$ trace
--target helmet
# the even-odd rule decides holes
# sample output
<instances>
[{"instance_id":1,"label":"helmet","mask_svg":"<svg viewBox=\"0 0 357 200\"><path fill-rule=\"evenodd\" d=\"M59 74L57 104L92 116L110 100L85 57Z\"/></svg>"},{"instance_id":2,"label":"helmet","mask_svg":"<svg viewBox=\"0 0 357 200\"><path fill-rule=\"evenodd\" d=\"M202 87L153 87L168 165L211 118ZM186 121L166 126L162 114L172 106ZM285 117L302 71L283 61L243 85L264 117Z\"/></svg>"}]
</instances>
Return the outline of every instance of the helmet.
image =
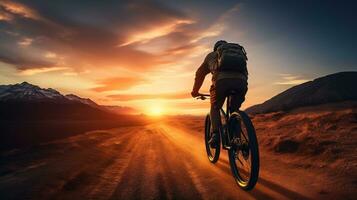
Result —
<instances>
[{"instance_id":1,"label":"helmet","mask_svg":"<svg viewBox=\"0 0 357 200\"><path fill-rule=\"evenodd\" d=\"M223 43L228 43L224 40L220 40L216 42L214 46L214 51L216 51L220 45L225 44Z\"/></svg>"}]
</instances>

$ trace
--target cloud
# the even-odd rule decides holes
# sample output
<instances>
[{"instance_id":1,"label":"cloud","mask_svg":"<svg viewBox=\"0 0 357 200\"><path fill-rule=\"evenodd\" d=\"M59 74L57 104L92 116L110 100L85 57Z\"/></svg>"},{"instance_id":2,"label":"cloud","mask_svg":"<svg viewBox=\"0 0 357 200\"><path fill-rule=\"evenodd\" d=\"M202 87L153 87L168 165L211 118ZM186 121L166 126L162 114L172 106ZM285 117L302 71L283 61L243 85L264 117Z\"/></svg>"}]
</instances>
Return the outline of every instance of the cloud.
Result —
<instances>
[{"instance_id":1,"label":"cloud","mask_svg":"<svg viewBox=\"0 0 357 200\"><path fill-rule=\"evenodd\" d=\"M281 81L276 82L273 84L280 85L296 85L304 83L310 80L299 77L301 76L296 76L289 74L280 74L280 75L283 80Z\"/></svg>"},{"instance_id":2,"label":"cloud","mask_svg":"<svg viewBox=\"0 0 357 200\"><path fill-rule=\"evenodd\" d=\"M56 71L61 71L69 69L66 67L45 67L43 68L35 68L20 70L18 74L18 75L23 76L29 76L38 74L43 73L51 72Z\"/></svg>"},{"instance_id":3,"label":"cloud","mask_svg":"<svg viewBox=\"0 0 357 200\"><path fill-rule=\"evenodd\" d=\"M205 101L195 101L192 99L189 100L191 101L176 102L172 102L172 106L181 108L182 109L205 109L207 113L208 111L209 113L210 104L209 100Z\"/></svg>"},{"instance_id":4,"label":"cloud","mask_svg":"<svg viewBox=\"0 0 357 200\"><path fill-rule=\"evenodd\" d=\"M191 42L196 42L206 38L218 36L222 34L226 28L227 25L226 24L229 19L232 18L232 14L236 13L239 10L240 4L237 4L231 8L218 17L216 21L210 26L199 34L194 38L193 38Z\"/></svg>"},{"instance_id":5,"label":"cloud","mask_svg":"<svg viewBox=\"0 0 357 200\"><path fill-rule=\"evenodd\" d=\"M135 1L121 1L108 3L101 1L96 1L86 4L75 1L70 3L63 1L11 1L15 4L0 4L1 11L10 17L1 21L7 31L0 31L0 61L10 64L19 71L18 75L29 76L44 73L55 72L60 76L69 76L91 82L95 81L96 87L90 86L90 92L99 95L111 94L115 92L126 90L130 91L136 90L141 84L150 89L149 80L153 75L160 79L170 79L170 76L175 76L175 80L188 70L192 70L188 66L193 63L192 58L203 54L210 50L205 39L216 36L222 33L221 24L208 20L199 18L181 7L171 7L171 3L152 1L139 2ZM151 95L147 94L119 94L109 97L116 101L129 101L137 99L164 99L171 100L192 98L188 93L172 93ZM81 71L90 70L92 73L81 76ZM216 12L214 16L219 16L223 12ZM163 76L162 71L168 72ZM204 20L205 25L201 26ZM134 74L139 76L129 76Z\"/></svg>"},{"instance_id":6,"label":"cloud","mask_svg":"<svg viewBox=\"0 0 357 200\"><path fill-rule=\"evenodd\" d=\"M57 54L52 52L47 52L43 55L47 58L56 58L57 56Z\"/></svg>"},{"instance_id":7,"label":"cloud","mask_svg":"<svg viewBox=\"0 0 357 200\"><path fill-rule=\"evenodd\" d=\"M103 92L121 90L125 90L138 85L146 82L146 80L141 78L135 77L117 77L113 78L109 78L104 80L102 80L97 83L99 86L91 89L94 91L99 92Z\"/></svg>"},{"instance_id":8,"label":"cloud","mask_svg":"<svg viewBox=\"0 0 357 200\"><path fill-rule=\"evenodd\" d=\"M34 19L40 19L40 17L36 11L28 7L23 4L18 3L14 1L6 0L1 0L0 2L0 6L6 10L8 12L17 15L27 18Z\"/></svg>"},{"instance_id":9,"label":"cloud","mask_svg":"<svg viewBox=\"0 0 357 200\"><path fill-rule=\"evenodd\" d=\"M141 30L136 33L132 33L127 40L123 43L118 46L124 46L129 45L133 43L139 42L144 43L156 38L164 36L174 31L179 25L186 24L190 24L194 23L194 21L188 20L176 20L168 23L164 25L159 25L151 28L147 30Z\"/></svg>"},{"instance_id":10,"label":"cloud","mask_svg":"<svg viewBox=\"0 0 357 200\"><path fill-rule=\"evenodd\" d=\"M6 14L15 16L11 23L6 24L8 30L18 35L0 33L2 37L0 43L7 43L0 48L0 58L4 63L13 64L17 69L47 67L68 67L76 70L84 68L94 70L101 68L120 68L142 73L175 62L179 59L188 59L193 55L198 55L197 52L204 53L203 49L208 49L197 42L201 39L219 34L220 30L214 33L206 27L199 27L198 21L180 10L156 1L138 2L126 1L109 4L102 2L94 2L89 5L72 2L68 4L55 1L48 2L26 1L21 2L15 1L2 1L1 6ZM84 7L78 11L77 6ZM18 47L27 47L20 50ZM45 65L37 65L41 62Z\"/></svg>"},{"instance_id":11,"label":"cloud","mask_svg":"<svg viewBox=\"0 0 357 200\"><path fill-rule=\"evenodd\" d=\"M33 40L32 38L24 38L16 43L19 45L22 46L28 46L32 44Z\"/></svg>"},{"instance_id":12,"label":"cloud","mask_svg":"<svg viewBox=\"0 0 357 200\"><path fill-rule=\"evenodd\" d=\"M124 105L137 104L137 106L148 107L144 102L163 102L175 109L207 109L209 102L198 101L193 104L189 92L176 92L185 90L192 82L194 66L199 64L206 53L212 50L212 40L223 34L227 25L223 16L227 16L226 12L231 9L233 3L226 4L208 2L203 5L184 0L180 6L169 1L156 0L136 1L125 0L121 1L93 1L85 4L80 1L30 1L22 0L0 1L0 61L8 64L16 70L18 79L39 74L35 79L47 80L54 75L61 80L70 80L63 89L67 91L76 90L91 95L93 99L102 99L109 103L116 103L120 102ZM155 94L159 88L162 93ZM85 74L86 69L92 72ZM71 85L72 81L76 81L75 85Z\"/></svg>"},{"instance_id":13,"label":"cloud","mask_svg":"<svg viewBox=\"0 0 357 200\"><path fill-rule=\"evenodd\" d=\"M14 65L18 70L32 69L47 68L55 67L56 63L42 58L37 55L31 55L23 54L20 50L18 54L10 52L9 50L9 52L2 55L0 53L0 61L6 63Z\"/></svg>"},{"instance_id":14,"label":"cloud","mask_svg":"<svg viewBox=\"0 0 357 200\"><path fill-rule=\"evenodd\" d=\"M13 16L9 13L5 11L0 9L0 21L9 21L13 20Z\"/></svg>"},{"instance_id":15,"label":"cloud","mask_svg":"<svg viewBox=\"0 0 357 200\"><path fill-rule=\"evenodd\" d=\"M199 24L203 22L198 19L191 18L187 18L190 19L189 23L185 23L174 26L170 33L163 34L159 37L155 37L149 40L145 40L145 42L131 44L137 49L142 50L146 52L153 53L159 55L166 60L168 65L176 63L175 65L183 60L192 60L193 57L202 56L213 48L207 45L207 39L216 37L222 34L228 25L226 23L227 19L230 19L239 9L239 4L236 4L229 9L219 14L214 21L213 21L206 26L202 26Z\"/></svg>"},{"instance_id":16,"label":"cloud","mask_svg":"<svg viewBox=\"0 0 357 200\"><path fill-rule=\"evenodd\" d=\"M158 99L175 100L191 98L190 93L188 92L181 92L179 93L172 93L146 94L119 94L109 95L106 97L110 98L115 101L126 101L139 100Z\"/></svg>"},{"instance_id":17,"label":"cloud","mask_svg":"<svg viewBox=\"0 0 357 200\"><path fill-rule=\"evenodd\" d=\"M63 75L66 76L78 76L78 73L74 72L64 72Z\"/></svg>"},{"instance_id":18,"label":"cloud","mask_svg":"<svg viewBox=\"0 0 357 200\"><path fill-rule=\"evenodd\" d=\"M34 40L31 38L36 38L36 44L32 47L38 51L43 51L54 52L62 54L69 66L73 66L83 65L95 67L99 66L104 67L109 67L120 66L126 68L133 68L147 69L158 66L162 62L159 56L137 50L131 47L124 47L118 48L117 45L126 38L130 39L129 43L145 40L167 33L177 24L188 23L181 14L171 9L161 12L159 11L166 8L160 5L150 2L146 4L135 4L126 2L126 4L118 4L116 9L113 9L116 5L107 4L95 2L102 5L96 7L102 8L101 15L96 16L97 12L89 13L82 13L76 9L75 2L66 5L59 2L27 2L21 3L14 1L0 1L0 20L7 21L14 17L11 23L5 24L8 31L15 32L18 36L1 33L3 37L0 42L7 41L6 49L0 51L0 57L19 57L11 54L19 54L14 43L23 47L32 45ZM22 65L31 67L31 65L25 63L25 54L31 54L31 52L21 52L24 59ZM137 12L128 12L136 10L146 11L137 17ZM17 59L3 59L4 62ZM144 27L144 29L138 29L135 27ZM103 20L105 23L96 23ZM126 18L126 22L120 19ZM106 23L107 27L101 27ZM87 9L94 9L91 6ZM52 57L47 54L47 58ZM4 53L9 50L10 48L10 52ZM164 24L168 26L160 26ZM17 67L23 67L15 65Z\"/></svg>"}]
</instances>

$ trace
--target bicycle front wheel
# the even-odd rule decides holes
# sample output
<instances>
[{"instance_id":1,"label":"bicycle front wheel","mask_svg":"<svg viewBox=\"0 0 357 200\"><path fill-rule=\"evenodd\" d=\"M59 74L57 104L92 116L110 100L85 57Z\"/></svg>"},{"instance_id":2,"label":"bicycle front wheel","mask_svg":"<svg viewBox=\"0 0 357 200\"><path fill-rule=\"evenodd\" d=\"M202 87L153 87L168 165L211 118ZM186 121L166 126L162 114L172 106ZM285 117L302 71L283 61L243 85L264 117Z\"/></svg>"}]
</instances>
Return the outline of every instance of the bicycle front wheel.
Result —
<instances>
[{"instance_id":1,"label":"bicycle front wheel","mask_svg":"<svg viewBox=\"0 0 357 200\"><path fill-rule=\"evenodd\" d=\"M253 189L258 179L259 173L259 155L258 144L255 130L253 125L248 115L241 111L232 113L229 123L231 134L236 138L232 141L236 142L232 146L228 153L231 169L236 182L241 188L245 190L249 190Z\"/></svg>"},{"instance_id":2,"label":"bicycle front wheel","mask_svg":"<svg viewBox=\"0 0 357 200\"><path fill-rule=\"evenodd\" d=\"M211 148L208 142L210 139L212 134L211 129L211 121L210 116L208 113L205 120L205 144L207 156L208 158L211 163L215 163L218 161L220 152L220 136L219 138L218 136L219 140L217 141L217 145L216 148Z\"/></svg>"}]
</instances>

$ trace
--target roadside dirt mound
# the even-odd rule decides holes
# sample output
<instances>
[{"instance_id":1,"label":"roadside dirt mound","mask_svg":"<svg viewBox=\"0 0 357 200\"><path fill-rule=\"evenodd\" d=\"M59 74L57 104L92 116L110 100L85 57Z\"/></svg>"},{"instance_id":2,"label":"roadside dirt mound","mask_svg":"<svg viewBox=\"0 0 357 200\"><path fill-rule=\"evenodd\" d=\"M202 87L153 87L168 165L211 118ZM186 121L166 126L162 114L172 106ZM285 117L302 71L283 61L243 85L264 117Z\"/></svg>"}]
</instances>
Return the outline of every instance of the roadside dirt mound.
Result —
<instances>
[{"instance_id":1,"label":"roadside dirt mound","mask_svg":"<svg viewBox=\"0 0 357 200\"><path fill-rule=\"evenodd\" d=\"M270 180L279 180L283 185L293 187L291 181L300 181L299 186L304 186L308 192L316 191L316 195L309 198L314 199L352 199L356 196L357 176L357 153L356 149L357 143L357 102L343 102L341 103L327 104L309 107L303 107L286 112L278 112L254 115L250 116L256 129L259 147L260 157L260 165L261 175L258 183L264 182L262 176L269 174ZM168 124L172 124L183 129L187 132L195 135L199 140L203 141L204 133L203 134L205 116L184 116L182 117L172 117L166 119ZM223 150L219 162L227 158ZM307 199L302 197L291 197L288 199ZM269 199L269 197L264 197L261 199ZM198 148L204 148L203 144ZM204 151L202 156L206 156ZM289 193L284 190L284 194Z\"/></svg>"},{"instance_id":2,"label":"roadside dirt mound","mask_svg":"<svg viewBox=\"0 0 357 200\"><path fill-rule=\"evenodd\" d=\"M278 141L278 143L274 145L274 148L275 152L286 153L292 153L297 151L299 147L300 143L291 139L285 139Z\"/></svg>"},{"instance_id":3,"label":"roadside dirt mound","mask_svg":"<svg viewBox=\"0 0 357 200\"><path fill-rule=\"evenodd\" d=\"M353 102L343 102L345 103L330 104L326 105L300 108L286 113L280 112L264 114L260 114L253 116L253 122L256 128L260 147L268 151L279 154L285 154L287 161L304 163L308 166L328 166L344 173L348 173L348 169L356 168L357 162L355 159L357 155L355 148L357 145L357 103Z\"/></svg>"}]
</instances>

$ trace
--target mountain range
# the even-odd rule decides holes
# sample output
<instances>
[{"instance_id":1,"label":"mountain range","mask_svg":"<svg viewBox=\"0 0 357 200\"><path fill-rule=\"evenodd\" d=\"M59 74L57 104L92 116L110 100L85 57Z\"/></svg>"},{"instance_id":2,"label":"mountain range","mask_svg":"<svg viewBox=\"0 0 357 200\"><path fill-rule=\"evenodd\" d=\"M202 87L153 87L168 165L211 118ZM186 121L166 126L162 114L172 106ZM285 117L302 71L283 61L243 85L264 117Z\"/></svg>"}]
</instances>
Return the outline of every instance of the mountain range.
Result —
<instances>
[{"instance_id":1,"label":"mountain range","mask_svg":"<svg viewBox=\"0 0 357 200\"><path fill-rule=\"evenodd\" d=\"M287 111L296 108L300 107L318 105L322 104L339 102L346 101L357 101L357 72L341 72L332 74L310 81L304 83L290 88L266 101L264 103L252 106L246 109L245 111L250 114L266 113L280 111Z\"/></svg>"},{"instance_id":2,"label":"mountain range","mask_svg":"<svg viewBox=\"0 0 357 200\"><path fill-rule=\"evenodd\" d=\"M51 88L45 89L35 85L25 82L17 84L9 85L0 85L0 119L5 120L16 120L20 119L29 120L50 119L75 119L79 120L96 119L110 119L117 118L119 114L128 114L123 112L115 112L105 106L102 106L87 98L83 98L73 94L63 95L59 92Z\"/></svg>"}]
</instances>

